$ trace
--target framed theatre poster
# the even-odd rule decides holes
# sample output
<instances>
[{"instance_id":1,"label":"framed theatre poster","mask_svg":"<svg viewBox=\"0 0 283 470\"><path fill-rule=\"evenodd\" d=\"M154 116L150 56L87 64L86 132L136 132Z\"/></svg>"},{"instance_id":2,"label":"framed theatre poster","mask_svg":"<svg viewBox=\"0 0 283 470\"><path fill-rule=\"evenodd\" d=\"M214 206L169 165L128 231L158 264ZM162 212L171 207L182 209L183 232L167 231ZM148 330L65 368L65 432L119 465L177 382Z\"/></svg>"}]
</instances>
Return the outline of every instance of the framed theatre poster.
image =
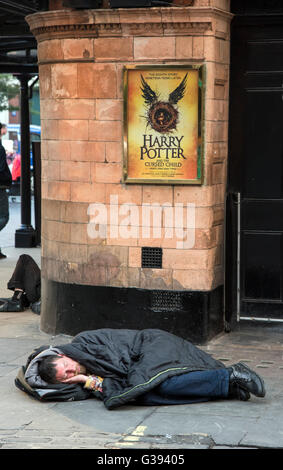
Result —
<instances>
[{"instance_id":1,"label":"framed theatre poster","mask_svg":"<svg viewBox=\"0 0 283 470\"><path fill-rule=\"evenodd\" d=\"M124 147L123 182L128 183L169 184L201 184L203 173L203 118L204 66L163 65L165 66L127 66L124 70Z\"/></svg>"}]
</instances>

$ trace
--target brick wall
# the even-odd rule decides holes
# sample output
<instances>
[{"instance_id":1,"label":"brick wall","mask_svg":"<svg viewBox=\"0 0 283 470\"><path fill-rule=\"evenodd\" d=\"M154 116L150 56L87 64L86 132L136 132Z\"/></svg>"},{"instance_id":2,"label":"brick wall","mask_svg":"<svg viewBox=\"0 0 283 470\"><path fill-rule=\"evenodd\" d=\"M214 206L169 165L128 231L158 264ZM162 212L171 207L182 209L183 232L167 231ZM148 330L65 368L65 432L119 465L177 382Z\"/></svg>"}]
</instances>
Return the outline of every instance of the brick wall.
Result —
<instances>
[{"instance_id":1,"label":"brick wall","mask_svg":"<svg viewBox=\"0 0 283 470\"><path fill-rule=\"evenodd\" d=\"M33 33L37 37L40 80L42 139L42 274L47 279L67 283L177 290L211 290L223 283L223 231L227 152L230 12L228 0L197 0L193 7L110 10L61 10L35 14L27 18ZM204 183L200 186L186 186L128 185L122 184L123 121L123 92L122 71L124 64L206 64ZM142 235L128 239L111 237L108 230L103 238L91 238L88 233L89 216L88 212L90 203L102 203L109 209L111 195L117 195L119 204L137 205L139 211L143 203L192 203L196 204L195 245L189 249L176 249L176 239L164 238L165 225L159 238L142 239ZM163 269L141 269L141 246L163 247Z\"/></svg>"}]
</instances>

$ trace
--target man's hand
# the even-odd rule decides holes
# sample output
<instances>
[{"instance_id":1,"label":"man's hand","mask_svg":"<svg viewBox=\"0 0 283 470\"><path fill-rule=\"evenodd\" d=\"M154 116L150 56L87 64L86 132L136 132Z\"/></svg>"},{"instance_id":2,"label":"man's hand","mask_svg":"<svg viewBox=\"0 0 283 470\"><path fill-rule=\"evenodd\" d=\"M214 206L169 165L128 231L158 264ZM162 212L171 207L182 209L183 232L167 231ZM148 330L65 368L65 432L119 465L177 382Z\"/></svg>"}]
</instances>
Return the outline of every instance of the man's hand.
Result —
<instances>
[{"instance_id":1,"label":"man's hand","mask_svg":"<svg viewBox=\"0 0 283 470\"><path fill-rule=\"evenodd\" d=\"M76 383L81 383L85 384L88 378L88 376L81 374L79 374L67 379L66 379L61 382L66 383L72 384Z\"/></svg>"}]
</instances>

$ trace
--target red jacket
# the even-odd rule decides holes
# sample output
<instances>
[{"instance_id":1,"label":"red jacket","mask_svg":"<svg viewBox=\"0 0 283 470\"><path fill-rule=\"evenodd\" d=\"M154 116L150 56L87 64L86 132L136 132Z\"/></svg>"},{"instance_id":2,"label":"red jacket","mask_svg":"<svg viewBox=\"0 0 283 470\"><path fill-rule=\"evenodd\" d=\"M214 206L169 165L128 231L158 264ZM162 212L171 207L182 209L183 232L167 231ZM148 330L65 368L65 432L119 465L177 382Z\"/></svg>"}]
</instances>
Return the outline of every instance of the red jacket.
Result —
<instances>
[{"instance_id":1,"label":"red jacket","mask_svg":"<svg viewBox=\"0 0 283 470\"><path fill-rule=\"evenodd\" d=\"M12 169L12 180L15 181L19 178L20 178L21 174L21 157L18 153L14 159Z\"/></svg>"}]
</instances>

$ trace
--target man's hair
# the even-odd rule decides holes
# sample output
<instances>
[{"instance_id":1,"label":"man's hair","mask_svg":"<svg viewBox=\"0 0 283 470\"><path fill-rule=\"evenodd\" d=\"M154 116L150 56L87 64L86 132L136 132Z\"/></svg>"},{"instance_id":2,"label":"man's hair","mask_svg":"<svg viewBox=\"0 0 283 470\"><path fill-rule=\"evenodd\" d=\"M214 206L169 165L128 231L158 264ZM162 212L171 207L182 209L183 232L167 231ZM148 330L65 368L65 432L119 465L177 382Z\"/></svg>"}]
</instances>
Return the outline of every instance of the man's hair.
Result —
<instances>
[{"instance_id":1,"label":"man's hair","mask_svg":"<svg viewBox=\"0 0 283 470\"><path fill-rule=\"evenodd\" d=\"M40 376L45 382L53 384L59 383L59 382L56 378L56 362L60 356L56 355L50 355L41 359L38 366L38 372Z\"/></svg>"},{"instance_id":2,"label":"man's hair","mask_svg":"<svg viewBox=\"0 0 283 470\"><path fill-rule=\"evenodd\" d=\"M5 124L0 122L0 131L2 128L6 128L8 126Z\"/></svg>"}]
</instances>

